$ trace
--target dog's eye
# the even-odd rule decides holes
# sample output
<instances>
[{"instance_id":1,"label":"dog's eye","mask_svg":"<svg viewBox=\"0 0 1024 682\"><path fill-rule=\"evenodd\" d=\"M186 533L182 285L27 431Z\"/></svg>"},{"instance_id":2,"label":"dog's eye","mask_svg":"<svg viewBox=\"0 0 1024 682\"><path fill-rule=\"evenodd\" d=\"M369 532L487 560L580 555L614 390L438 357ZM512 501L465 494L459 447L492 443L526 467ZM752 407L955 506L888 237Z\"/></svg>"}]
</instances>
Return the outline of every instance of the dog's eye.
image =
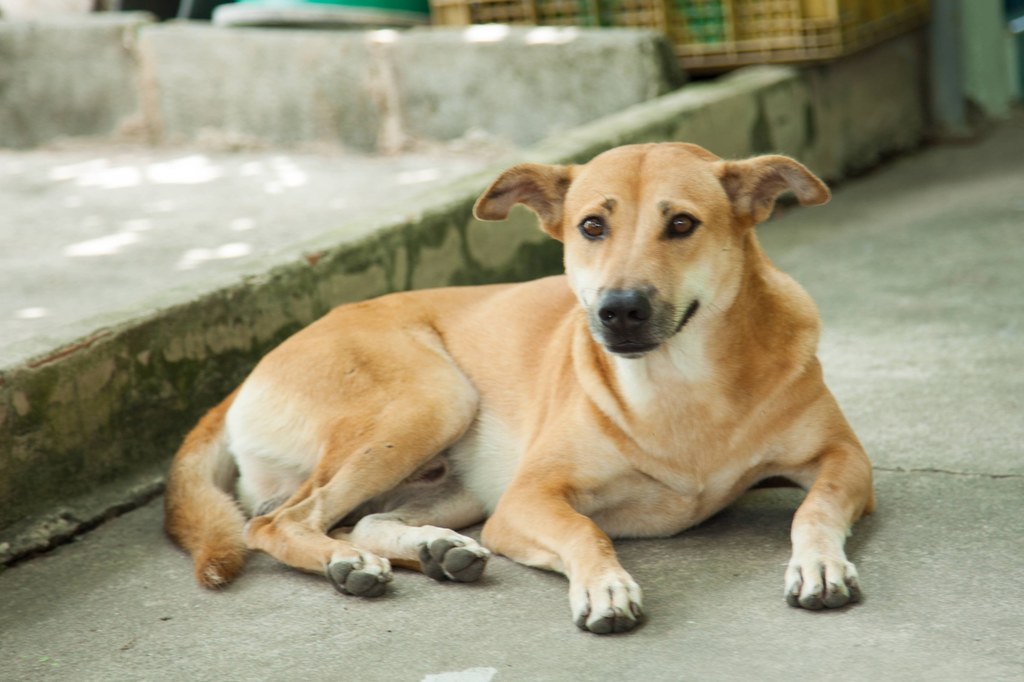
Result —
<instances>
[{"instance_id":1,"label":"dog's eye","mask_svg":"<svg viewBox=\"0 0 1024 682\"><path fill-rule=\"evenodd\" d=\"M580 223L579 228L584 237L591 240L595 240L603 238L606 234L607 230L605 223L601 217L591 216L586 218Z\"/></svg>"},{"instance_id":2,"label":"dog's eye","mask_svg":"<svg viewBox=\"0 0 1024 682\"><path fill-rule=\"evenodd\" d=\"M670 219L667 226L667 236L671 238L682 238L690 236L701 223L695 218L687 214L677 214Z\"/></svg>"}]
</instances>

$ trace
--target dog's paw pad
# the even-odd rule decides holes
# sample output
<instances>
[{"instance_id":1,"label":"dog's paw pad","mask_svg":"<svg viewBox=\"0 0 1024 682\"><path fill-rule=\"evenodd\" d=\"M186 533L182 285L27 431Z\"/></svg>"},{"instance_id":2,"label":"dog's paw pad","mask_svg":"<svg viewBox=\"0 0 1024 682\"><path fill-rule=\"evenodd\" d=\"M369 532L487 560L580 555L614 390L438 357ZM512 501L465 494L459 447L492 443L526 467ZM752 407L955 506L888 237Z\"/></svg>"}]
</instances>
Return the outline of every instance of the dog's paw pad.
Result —
<instances>
[{"instance_id":1,"label":"dog's paw pad","mask_svg":"<svg viewBox=\"0 0 1024 682\"><path fill-rule=\"evenodd\" d=\"M447 538L440 538L420 546L419 552L422 569L425 574L436 580L450 580L458 582L472 582L480 579L491 553L477 544L465 544L461 541Z\"/></svg>"},{"instance_id":2,"label":"dog's paw pad","mask_svg":"<svg viewBox=\"0 0 1024 682\"><path fill-rule=\"evenodd\" d=\"M486 566L490 553L473 551L471 548L459 547L451 550L445 555L443 566L446 573L454 580L460 582L474 582L480 578Z\"/></svg>"},{"instance_id":3,"label":"dog's paw pad","mask_svg":"<svg viewBox=\"0 0 1024 682\"><path fill-rule=\"evenodd\" d=\"M388 566L364 565L362 561L342 560L333 560L328 565L325 572L335 589L344 594L367 597L376 597L381 595L385 592L387 584L393 578Z\"/></svg>"},{"instance_id":4,"label":"dog's paw pad","mask_svg":"<svg viewBox=\"0 0 1024 682\"><path fill-rule=\"evenodd\" d=\"M602 614L596 615L587 613L577 620L575 624L581 629L596 634L609 634L626 632L635 628L642 620L642 612L633 608L629 614L620 609L606 609Z\"/></svg>"}]
</instances>

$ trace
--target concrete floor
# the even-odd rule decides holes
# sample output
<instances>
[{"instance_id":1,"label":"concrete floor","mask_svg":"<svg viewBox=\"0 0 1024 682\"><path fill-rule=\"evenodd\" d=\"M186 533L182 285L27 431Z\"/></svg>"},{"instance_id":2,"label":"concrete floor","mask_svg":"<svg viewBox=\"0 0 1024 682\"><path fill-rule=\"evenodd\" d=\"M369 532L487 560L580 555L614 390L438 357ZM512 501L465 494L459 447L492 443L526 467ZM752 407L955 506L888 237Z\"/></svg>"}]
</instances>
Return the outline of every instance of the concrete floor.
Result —
<instances>
[{"instance_id":1,"label":"concrete floor","mask_svg":"<svg viewBox=\"0 0 1024 682\"><path fill-rule=\"evenodd\" d=\"M401 218L402 205L424 192L493 163L496 150L484 143L442 146L394 156L372 156L349 153L211 153L171 147L155 148L77 143L45 150L0 151L0 230L5 243L0 255L0 337L38 352L69 342L104 324L129 318L165 293L188 286L197 294L267 269L267 262L284 254L300 253L302 244L329 234L336 242L362 237L367 217L391 211Z\"/></svg>"},{"instance_id":2,"label":"concrete floor","mask_svg":"<svg viewBox=\"0 0 1024 682\"><path fill-rule=\"evenodd\" d=\"M667 540L619 542L623 563L644 587L649 622L629 635L601 638L578 631L570 622L564 578L495 559L478 585L438 584L412 572L397 575L389 594L375 601L341 597L321 578L299 574L259 555L236 584L219 594L195 587L187 559L161 535L159 501L110 522L79 541L0 573L0 678L15 680L397 680L440 682L615 679L622 680L1024 680L1024 304L1024 118L1018 116L975 144L932 148L841 186L829 207L794 210L760 229L768 252L814 294L826 323L821 352L827 378L876 463L878 512L858 524L848 546L865 586L865 602L837 612L807 612L787 607L782 597L782 574L788 555L788 523L802 495L796 490L758 490L702 526Z\"/></svg>"}]
</instances>

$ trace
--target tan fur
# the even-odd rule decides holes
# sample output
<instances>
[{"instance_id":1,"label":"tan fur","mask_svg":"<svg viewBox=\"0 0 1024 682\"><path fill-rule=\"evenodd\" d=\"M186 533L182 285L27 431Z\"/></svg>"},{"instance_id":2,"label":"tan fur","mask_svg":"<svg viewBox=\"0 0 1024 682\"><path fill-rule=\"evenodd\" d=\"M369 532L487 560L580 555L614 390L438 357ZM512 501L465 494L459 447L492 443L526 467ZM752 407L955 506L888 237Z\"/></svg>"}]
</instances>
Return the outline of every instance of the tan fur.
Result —
<instances>
[{"instance_id":1,"label":"tan fur","mask_svg":"<svg viewBox=\"0 0 1024 682\"><path fill-rule=\"evenodd\" d=\"M186 439L175 458L173 475L169 477L165 494L166 531L195 557L196 580L205 587L219 588L232 581L242 570L247 550L240 534L246 520L231 495L230 455L224 446L222 428L224 416L235 398L236 391L204 416Z\"/></svg>"},{"instance_id":2,"label":"tan fur","mask_svg":"<svg viewBox=\"0 0 1024 682\"><path fill-rule=\"evenodd\" d=\"M437 579L474 580L489 557L488 550L452 530L487 518L482 545L515 560L568 575L573 619L582 628L599 633L629 630L642 618L641 590L619 563L609 537L671 535L709 517L759 481L782 476L809 490L792 524L794 553L786 574L786 600L805 608L838 607L859 597L856 570L844 555L843 542L852 522L873 508L871 464L826 387L817 361L818 317L814 303L794 281L773 267L758 245L753 226L768 217L778 193L791 189L803 204L828 201L828 189L799 163L776 155L728 163L694 145L668 144L619 147L582 166L520 165L502 174L476 204L481 219L503 219L516 202L538 214L543 229L565 244L566 275L520 284L410 292L340 307L267 354L239 390L201 421L174 459L168 488L167 529L193 555L200 583L217 587L236 577L247 547L267 552L293 567L326 574L341 592L378 595L391 578L390 561L420 568ZM213 480L227 450L238 464L240 501L252 517L243 534L240 510ZM600 239L586 239L581 227L588 219L603 227Z\"/></svg>"}]
</instances>

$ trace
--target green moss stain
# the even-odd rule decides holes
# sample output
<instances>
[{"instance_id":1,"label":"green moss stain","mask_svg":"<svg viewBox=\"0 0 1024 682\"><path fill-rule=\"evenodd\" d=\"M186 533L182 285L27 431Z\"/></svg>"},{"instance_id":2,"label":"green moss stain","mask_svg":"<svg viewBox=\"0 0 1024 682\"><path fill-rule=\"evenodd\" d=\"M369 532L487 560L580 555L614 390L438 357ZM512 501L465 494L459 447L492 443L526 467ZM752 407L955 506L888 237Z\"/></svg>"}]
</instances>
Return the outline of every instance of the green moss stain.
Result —
<instances>
[{"instance_id":1,"label":"green moss stain","mask_svg":"<svg viewBox=\"0 0 1024 682\"><path fill-rule=\"evenodd\" d=\"M495 258L493 252L485 261L477 256L472 246L476 246L476 252L480 251L481 229L467 214L466 219L457 226L463 249L463 265L453 273L449 283L455 285L465 285L524 281L563 272L562 244L540 233L533 216L523 212L513 215L513 220L507 223L491 223L482 228L485 232L492 230L501 247L512 243L500 231L513 229L519 233L521 241L512 248L507 250L504 259ZM470 240L470 229L476 230L476 239Z\"/></svg>"}]
</instances>

